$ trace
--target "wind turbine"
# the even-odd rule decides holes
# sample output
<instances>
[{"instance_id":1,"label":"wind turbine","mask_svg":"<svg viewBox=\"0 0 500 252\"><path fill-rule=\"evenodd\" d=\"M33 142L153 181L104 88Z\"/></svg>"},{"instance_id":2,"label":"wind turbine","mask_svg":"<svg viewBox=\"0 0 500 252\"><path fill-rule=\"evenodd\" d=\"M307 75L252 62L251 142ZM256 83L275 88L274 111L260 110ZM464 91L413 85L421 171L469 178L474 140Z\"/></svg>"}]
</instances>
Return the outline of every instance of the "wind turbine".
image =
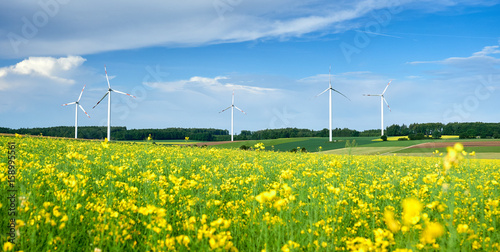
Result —
<instances>
[{"instance_id":1,"label":"wind turbine","mask_svg":"<svg viewBox=\"0 0 500 252\"><path fill-rule=\"evenodd\" d=\"M108 90L106 93L93 108L94 109L107 95L108 97L108 108L107 133L107 137L108 141L111 141L110 131L111 115L111 92L114 92L132 97L132 98L136 98L136 97L127 93L122 92L117 90L112 89L110 86L109 79L107 73L106 66L104 65L105 72L108 86Z\"/></svg>"},{"instance_id":2,"label":"wind turbine","mask_svg":"<svg viewBox=\"0 0 500 252\"><path fill-rule=\"evenodd\" d=\"M90 117L84 109L79 103L79 102L81 98L86 85L84 85L77 101L69 103L61 105L64 106L75 104L75 139L77 139L78 125L78 107L80 107L83 112L90 118Z\"/></svg>"},{"instance_id":3,"label":"wind turbine","mask_svg":"<svg viewBox=\"0 0 500 252\"><path fill-rule=\"evenodd\" d=\"M327 91L329 91L329 141L332 142L332 91L334 91L338 93L346 98L350 101L350 99L346 96L340 92L332 88L331 79L331 67L330 65L329 72L329 88L328 88L319 94L314 97L317 97L321 95Z\"/></svg>"},{"instance_id":4,"label":"wind turbine","mask_svg":"<svg viewBox=\"0 0 500 252\"><path fill-rule=\"evenodd\" d=\"M385 98L384 95L387 89L392 81L391 79L389 82L382 93L383 94L364 94L364 96L380 96L381 100L381 134L383 137L384 133L384 123L383 114L384 116L383 107L383 103L385 102L390 111L391 111L390 107Z\"/></svg>"},{"instance_id":5,"label":"wind turbine","mask_svg":"<svg viewBox=\"0 0 500 252\"><path fill-rule=\"evenodd\" d=\"M225 109L219 112L220 113L221 113L231 108L231 141L233 141L233 128L234 122L233 124L234 118L234 108L235 108L240 111L246 115L246 113L242 110L234 105L234 90L233 88L232 99L232 105Z\"/></svg>"}]
</instances>

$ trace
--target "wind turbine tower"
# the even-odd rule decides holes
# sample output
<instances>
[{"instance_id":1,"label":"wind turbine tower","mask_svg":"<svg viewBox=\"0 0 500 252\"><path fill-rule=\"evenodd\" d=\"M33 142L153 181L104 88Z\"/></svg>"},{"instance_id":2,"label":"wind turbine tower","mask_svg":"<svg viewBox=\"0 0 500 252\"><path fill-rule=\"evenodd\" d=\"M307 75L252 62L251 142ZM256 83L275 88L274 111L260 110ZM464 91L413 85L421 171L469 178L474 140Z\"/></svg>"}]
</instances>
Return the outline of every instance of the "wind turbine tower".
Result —
<instances>
[{"instance_id":1,"label":"wind turbine tower","mask_svg":"<svg viewBox=\"0 0 500 252\"><path fill-rule=\"evenodd\" d=\"M82 96L83 92L85 88L85 84L84 87L82 89L78 99L76 102L66 103L68 104L64 104L61 106L65 106L75 104L75 139L77 139L78 133L78 106L90 119L90 117L87 113L79 103L80 100Z\"/></svg>"},{"instance_id":2,"label":"wind turbine tower","mask_svg":"<svg viewBox=\"0 0 500 252\"><path fill-rule=\"evenodd\" d=\"M385 98L384 95L387 89L392 81L391 79L389 82L382 93L380 94L364 94L364 96L380 96L381 102L381 134L383 137L384 133L384 112L383 107L384 101L391 112L391 110L390 107Z\"/></svg>"},{"instance_id":3,"label":"wind turbine tower","mask_svg":"<svg viewBox=\"0 0 500 252\"><path fill-rule=\"evenodd\" d=\"M233 88L232 99L232 105L225 109L219 112L220 113L221 113L231 108L231 141L233 141L234 129L233 130L234 122L234 110L235 108L240 111L246 115L246 113L242 110L234 105L234 90Z\"/></svg>"},{"instance_id":4,"label":"wind turbine tower","mask_svg":"<svg viewBox=\"0 0 500 252\"><path fill-rule=\"evenodd\" d=\"M331 79L331 67L330 65L329 72L329 88L328 88L319 94L314 97L317 97L321 95L327 91L329 91L329 141L332 142L332 91L336 92L348 99L350 102L350 99L346 96L340 92L332 88Z\"/></svg>"},{"instance_id":5,"label":"wind turbine tower","mask_svg":"<svg viewBox=\"0 0 500 252\"><path fill-rule=\"evenodd\" d=\"M107 128L107 137L108 141L111 141L110 127L111 119L111 92L115 92L121 94L126 95L133 98L137 98L136 97L127 93L122 92L111 88L110 86L109 79L107 73L106 66L104 66L106 78L108 86L108 90L106 93L93 108L95 108L107 95L108 97L108 109Z\"/></svg>"}]
</instances>

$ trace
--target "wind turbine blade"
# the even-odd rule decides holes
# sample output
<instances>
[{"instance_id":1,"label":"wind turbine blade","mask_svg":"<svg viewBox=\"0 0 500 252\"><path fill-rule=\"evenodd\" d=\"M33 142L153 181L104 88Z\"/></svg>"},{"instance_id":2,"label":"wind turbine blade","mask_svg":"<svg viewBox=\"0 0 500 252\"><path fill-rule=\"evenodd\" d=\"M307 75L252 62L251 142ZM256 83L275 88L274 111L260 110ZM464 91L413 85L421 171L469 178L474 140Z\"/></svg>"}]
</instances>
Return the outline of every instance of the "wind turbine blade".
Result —
<instances>
[{"instance_id":1,"label":"wind turbine blade","mask_svg":"<svg viewBox=\"0 0 500 252\"><path fill-rule=\"evenodd\" d=\"M106 93L99 101L93 108L93 109L106 97L109 93L109 91L107 92Z\"/></svg>"},{"instance_id":2,"label":"wind turbine blade","mask_svg":"<svg viewBox=\"0 0 500 252\"><path fill-rule=\"evenodd\" d=\"M112 91L115 92L126 95L131 97L136 98L136 97L127 93L126 93L116 90L113 89Z\"/></svg>"},{"instance_id":3,"label":"wind turbine blade","mask_svg":"<svg viewBox=\"0 0 500 252\"><path fill-rule=\"evenodd\" d=\"M246 112L245 112L239 108L235 106L234 106L236 109L240 111L246 115Z\"/></svg>"},{"instance_id":4,"label":"wind turbine blade","mask_svg":"<svg viewBox=\"0 0 500 252\"><path fill-rule=\"evenodd\" d=\"M331 81L331 66L330 64L329 71L329 87L332 88Z\"/></svg>"},{"instance_id":5,"label":"wind turbine blade","mask_svg":"<svg viewBox=\"0 0 500 252\"><path fill-rule=\"evenodd\" d=\"M321 95L330 89L331 88L328 88L319 94L315 96L315 98Z\"/></svg>"},{"instance_id":6,"label":"wind turbine blade","mask_svg":"<svg viewBox=\"0 0 500 252\"><path fill-rule=\"evenodd\" d=\"M76 102L70 102L72 103L62 104L62 106L73 105L71 104L76 104Z\"/></svg>"},{"instance_id":7,"label":"wind turbine blade","mask_svg":"<svg viewBox=\"0 0 500 252\"><path fill-rule=\"evenodd\" d=\"M229 106L229 107L219 112L220 113L221 113L231 108L233 106Z\"/></svg>"},{"instance_id":8,"label":"wind turbine blade","mask_svg":"<svg viewBox=\"0 0 500 252\"><path fill-rule=\"evenodd\" d=\"M391 79L390 81L387 85L383 92L382 91L382 95L385 94L386 91L388 87L392 81Z\"/></svg>"},{"instance_id":9,"label":"wind turbine blade","mask_svg":"<svg viewBox=\"0 0 500 252\"><path fill-rule=\"evenodd\" d=\"M382 96L383 99L390 111L391 111L391 109L385 98L385 97Z\"/></svg>"},{"instance_id":10,"label":"wind turbine blade","mask_svg":"<svg viewBox=\"0 0 500 252\"><path fill-rule=\"evenodd\" d=\"M351 101L349 98L340 92L332 88L332 90L338 93L343 96L350 101Z\"/></svg>"},{"instance_id":11,"label":"wind turbine blade","mask_svg":"<svg viewBox=\"0 0 500 252\"><path fill-rule=\"evenodd\" d=\"M90 117L87 112L83 109L83 108L80 104L78 105L86 115L90 118Z\"/></svg>"},{"instance_id":12,"label":"wind turbine blade","mask_svg":"<svg viewBox=\"0 0 500 252\"><path fill-rule=\"evenodd\" d=\"M107 81L108 87L109 89L110 87L109 79L107 74L106 65L104 65L105 73Z\"/></svg>"},{"instance_id":13,"label":"wind turbine blade","mask_svg":"<svg viewBox=\"0 0 500 252\"><path fill-rule=\"evenodd\" d=\"M79 97L77 101L78 102L79 102L81 98L86 85L83 86L85 87L83 87Z\"/></svg>"},{"instance_id":14,"label":"wind turbine blade","mask_svg":"<svg viewBox=\"0 0 500 252\"><path fill-rule=\"evenodd\" d=\"M232 105L234 105L234 90L233 88L232 99Z\"/></svg>"},{"instance_id":15,"label":"wind turbine blade","mask_svg":"<svg viewBox=\"0 0 500 252\"><path fill-rule=\"evenodd\" d=\"M369 94L363 94L363 96L379 96L381 95Z\"/></svg>"}]
</instances>

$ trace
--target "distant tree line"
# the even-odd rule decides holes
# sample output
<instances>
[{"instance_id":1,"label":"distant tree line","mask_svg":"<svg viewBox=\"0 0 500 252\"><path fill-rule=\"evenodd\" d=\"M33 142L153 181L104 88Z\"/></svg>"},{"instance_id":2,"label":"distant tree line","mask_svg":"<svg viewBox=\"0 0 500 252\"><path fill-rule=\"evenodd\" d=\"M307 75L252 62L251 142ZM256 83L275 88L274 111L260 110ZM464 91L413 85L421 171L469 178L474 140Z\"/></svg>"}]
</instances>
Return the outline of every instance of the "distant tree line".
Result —
<instances>
[{"instance_id":1,"label":"distant tree line","mask_svg":"<svg viewBox=\"0 0 500 252\"><path fill-rule=\"evenodd\" d=\"M308 137L328 137L329 135L328 129L317 130L290 128L283 128L279 129L269 129L254 131L242 130L240 134L234 137L235 140L259 140L270 139L285 138ZM358 131L345 128L343 129L337 128L332 130L332 135L335 137L355 137L360 135L360 132Z\"/></svg>"},{"instance_id":2,"label":"distant tree line","mask_svg":"<svg viewBox=\"0 0 500 252\"><path fill-rule=\"evenodd\" d=\"M184 140L187 136L190 140L205 141L230 141L229 131L220 129L188 128L142 129L128 129L125 127L111 127L111 132L113 140L144 140L150 135L155 140ZM240 134L234 136L234 140L258 140L284 138L307 137L329 137L328 129L317 130L290 128L283 128L281 129L270 129L255 131L242 130ZM13 133L32 135L37 135L74 138L74 127L70 126L57 126L59 127L35 128L27 128L13 129L0 127L0 133ZM106 127L89 126L80 126L78 129L78 138L89 139L104 139L107 135L107 131ZM343 129L337 128L332 130L333 137L356 137L361 135L368 136L375 136L380 135L380 130L371 130L367 133L357 131L345 128Z\"/></svg>"},{"instance_id":3,"label":"distant tree line","mask_svg":"<svg viewBox=\"0 0 500 252\"><path fill-rule=\"evenodd\" d=\"M0 133L8 133L12 134L16 133L26 135L38 135L58 137L67 137L69 138L74 137L75 131L75 127L65 126L59 126L57 127L31 128L26 128L12 129L8 128L0 127ZM85 139L103 139L107 136L107 131L106 127L88 126L82 126L78 128L78 137ZM113 135L113 133L117 131L126 130L126 127L112 127L111 131Z\"/></svg>"},{"instance_id":4,"label":"distant tree line","mask_svg":"<svg viewBox=\"0 0 500 252\"><path fill-rule=\"evenodd\" d=\"M500 123L485 123L478 122L474 123L450 123L446 124L438 123L415 123L408 126L404 124L400 126L396 124L387 127L385 133L389 136L407 136L411 139L435 138L439 138L443 135L458 135L462 138L500 138ZM125 127L111 127L111 132L113 140L144 140L150 135L155 140L184 140L187 136L190 140L205 141L230 141L229 131L221 129L187 128L143 129L128 129ZM329 137L328 129L317 130L290 128L282 128L280 129L269 129L254 131L242 130L240 134L234 136L234 140L258 140L284 138L307 137ZM38 135L74 138L74 127L70 126L59 126L57 127L35 128L27 128L13 129L0 127L0 133ZM345 128L337 128L332 130L333 137L376 137L380 136L380 130L376 129L366 130L362 132ZM85 139L104 139L107 135L106 127L90 126L82 126L78 128L78 137Z\"/></svg>"},{"instance_id":5,"label":"distant tree line","mask_svg":"<svg viewBox=\"0 0 500 252\"><path fill-rule=\"evenodd\" d=\"M408 126L404 124L400 126L396 124L392 125L387 128L385 133L390 136L409 136L411 140L413 137L417 137L416 139L428 137L439 138L443 135L458 135L461 139L472 138L500 138L500 123L491 123L473 122L461 123L456 122L447 124L439 123L419 123L411 124Z\"/></svg>"},{"instance_id":6,"label":"distant tree line","mask_svg":"<svg viewBox=\"0 0 500 252\"><path fill-rule=\"evenodd\" d=\"M230 131L219 129L192 129L176 128L154 129L128 129L125 127L111 127L112 140L145 140L151 133L151 137L156 140L184 140L187 136L190 140L205 141L211 141L220 135L228 135ZM57 126L59 127L35 128L27 128L13 129L0 127L0 133L13 133L32 135L37 135L61 137L65 137L70 138L74 137L74 127L68 126ZM78 138L87 139L104 139L107 135L107 127L87 126L80 126L78 129Z\"/></svg>"}]
</instances>

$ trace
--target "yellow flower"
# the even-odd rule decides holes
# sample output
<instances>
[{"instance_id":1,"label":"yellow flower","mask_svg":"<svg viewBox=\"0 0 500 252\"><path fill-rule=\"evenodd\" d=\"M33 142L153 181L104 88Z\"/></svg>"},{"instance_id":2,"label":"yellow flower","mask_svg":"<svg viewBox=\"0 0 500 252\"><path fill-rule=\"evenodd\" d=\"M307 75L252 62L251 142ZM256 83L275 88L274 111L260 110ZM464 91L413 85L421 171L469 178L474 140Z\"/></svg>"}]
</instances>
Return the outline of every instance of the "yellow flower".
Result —
<instances>
[{"instance_id":1,"label":"yellow flower","mask_svg":"<svg viewBox=\"0 0 500 252\"><path fill-rule=\"evenodd\" d=\"M461 160L466 153L464 154L463 146L461 143L457 143L452 147L447 147L447 154L445 157L444 164L445 172L451 168L453 166L457 166L459 161Z\"/></svg>"},{"instance_id":2,"label":"yellow flower","mask_svg":"<svg viewBox=\"0 0 500 252\"><path fill-rule=\"evenodd\" d=\"M384 213L384 220L389 230L394 233L399 231L400 229L400 223L394 219L394 214L393 212L389 210L385 210Z\"/></svg>"},{"instance_id":3,"label":"yellow flower","mask_svg":"<svg viewBox=\"0 0 500 252\"><path fill-rule=\"evenodd\" d=\"M276 190L272 190L268 192L268 191L263 192L255 197L256 200L261 204L274 199L276 195Z\"/></svg>"},{"instance_id":4,"label":"yellow flower","mask_svg":"<svg viewBox=\"0 0 500 252\"><path fill-rule=\"evenodd\" d=\"M55 206L53 209L53 214L55 217L59 217L61 214L59 211L59 206Z\"/></svg>"},{"instance_id":5,"label":"yellow flower","mask_svg":"<svg viewBox=\"0 0 500 252\"><path fill-rule=\"evenodd\" d=\"M264 150L265 148L264 144L261 142L260 142L256 144L255 143L254 148L257 150Z\"/></svg>"},{"instance_id":6,"label":"yellow flower","mask_svg":"<svg viewBox=\"0 0 500 252\"><path fill-rule=\"evenodd\" d=\"M211 238L210 237L209 244L211 248L211 249L215 249L219 247L217 241L216 243L215 239Z\"/></svg>"},{"instance_id":7,"label":"yellow flower","mask_svg":"<svg viewBox=\"0 0 500 252\"><path fill-rule=\"evenodd\" d=\"M185 141L188 141L189 139L189 137L185 137Z\"/></svg>"},{"instance_id":8,"label":"yellow flower","mask_svg":"<svg viewBox=\"0 0 500 252\"><path fill-rule=\"evenodd\" d=\"M472 249L475 250L479 250L481 248L481 244L477 241L474 241L472 245Z\"/></svg>"},{"instance_id":9,"label":"yellow flower","mask_svg":"<svg viewBox=\"0 0 500 252\"><path fill-rule=\"evenodd\" d=\"M282 206L283 206L287 203L286 202L284 199L280 199L276 201L273 206L279 210L281 210Z\"/></svg>"},{"instance_id":10,"label":"yellow flower","mask_svg":"<svg viewBox=\"0 0 500 252\"><path fill-rule=\"evenodd\" d=\"M439 223L435 222L431 222L426 225L426 228L422 231L421 235L420 240L423 244L431 244L436 242L436 240L435 239L444 234L444 227Z\"/></svg>"},{"instance_id":11,"label":"yellow flower","mask_svg":"<svg viewBox=\"0 0 500 252\"><path fill-rule=\"evenodd\" d=\"M5 242L7 243L4 243L3 247L3 251L9 251L13 249L14 248L14 244L9 242Z\"/></svg>"},{"instance_id":12,"label":"yellow flower","mask_svg":"<svg viewBox=\"0 0 500 252\"><path fill-rule=\"evenodd\" d=\"M44 202L43 205L46 210L51 204L50 202Z\"/></svg>"},{"instance_id":13,"label":"yellow flower","mask_svg":"<svg viewBox=\"0 0 500 252\"><path fill-rule=\"evenodd\" d=\"M419 202L419 200L411 198L410 198L403 200L403 220L406 226L410 224L414 225L420 221L420 213L423 209L423 205Z\"/></svg>"},{"instance_id":14,"label":"yellow flower","mask_svg":"<svg viewBox=\"0 0 500 252\"><path fill-rule=\"evenodd\" d=\"M454 145L454 149L458 152L464 151L463 150L464 148L462 144L461 143L457 143Z\"/></svg>"},{"instance_id":15,"label":"yellow flower","mask_svg":"<svg viewBox=\"0 0 500 252\"><path fill-rule=\"evenodd\" d=\"M457 232L460 233L466 233L468 229L468 225L466 224L459 224L457 228Z\"/></svg>"},{"instance_id":16,"label":"yellow flower","mask_svg":"<svg viewBox=\"0 0 500 252\"><path fill-rule=\"evenodd\" d=\"M105 138L104 142L101 143L102 148L108 148L109 147L108 143L108 139L106 138Z\"/></svg>"}]
</instances>

